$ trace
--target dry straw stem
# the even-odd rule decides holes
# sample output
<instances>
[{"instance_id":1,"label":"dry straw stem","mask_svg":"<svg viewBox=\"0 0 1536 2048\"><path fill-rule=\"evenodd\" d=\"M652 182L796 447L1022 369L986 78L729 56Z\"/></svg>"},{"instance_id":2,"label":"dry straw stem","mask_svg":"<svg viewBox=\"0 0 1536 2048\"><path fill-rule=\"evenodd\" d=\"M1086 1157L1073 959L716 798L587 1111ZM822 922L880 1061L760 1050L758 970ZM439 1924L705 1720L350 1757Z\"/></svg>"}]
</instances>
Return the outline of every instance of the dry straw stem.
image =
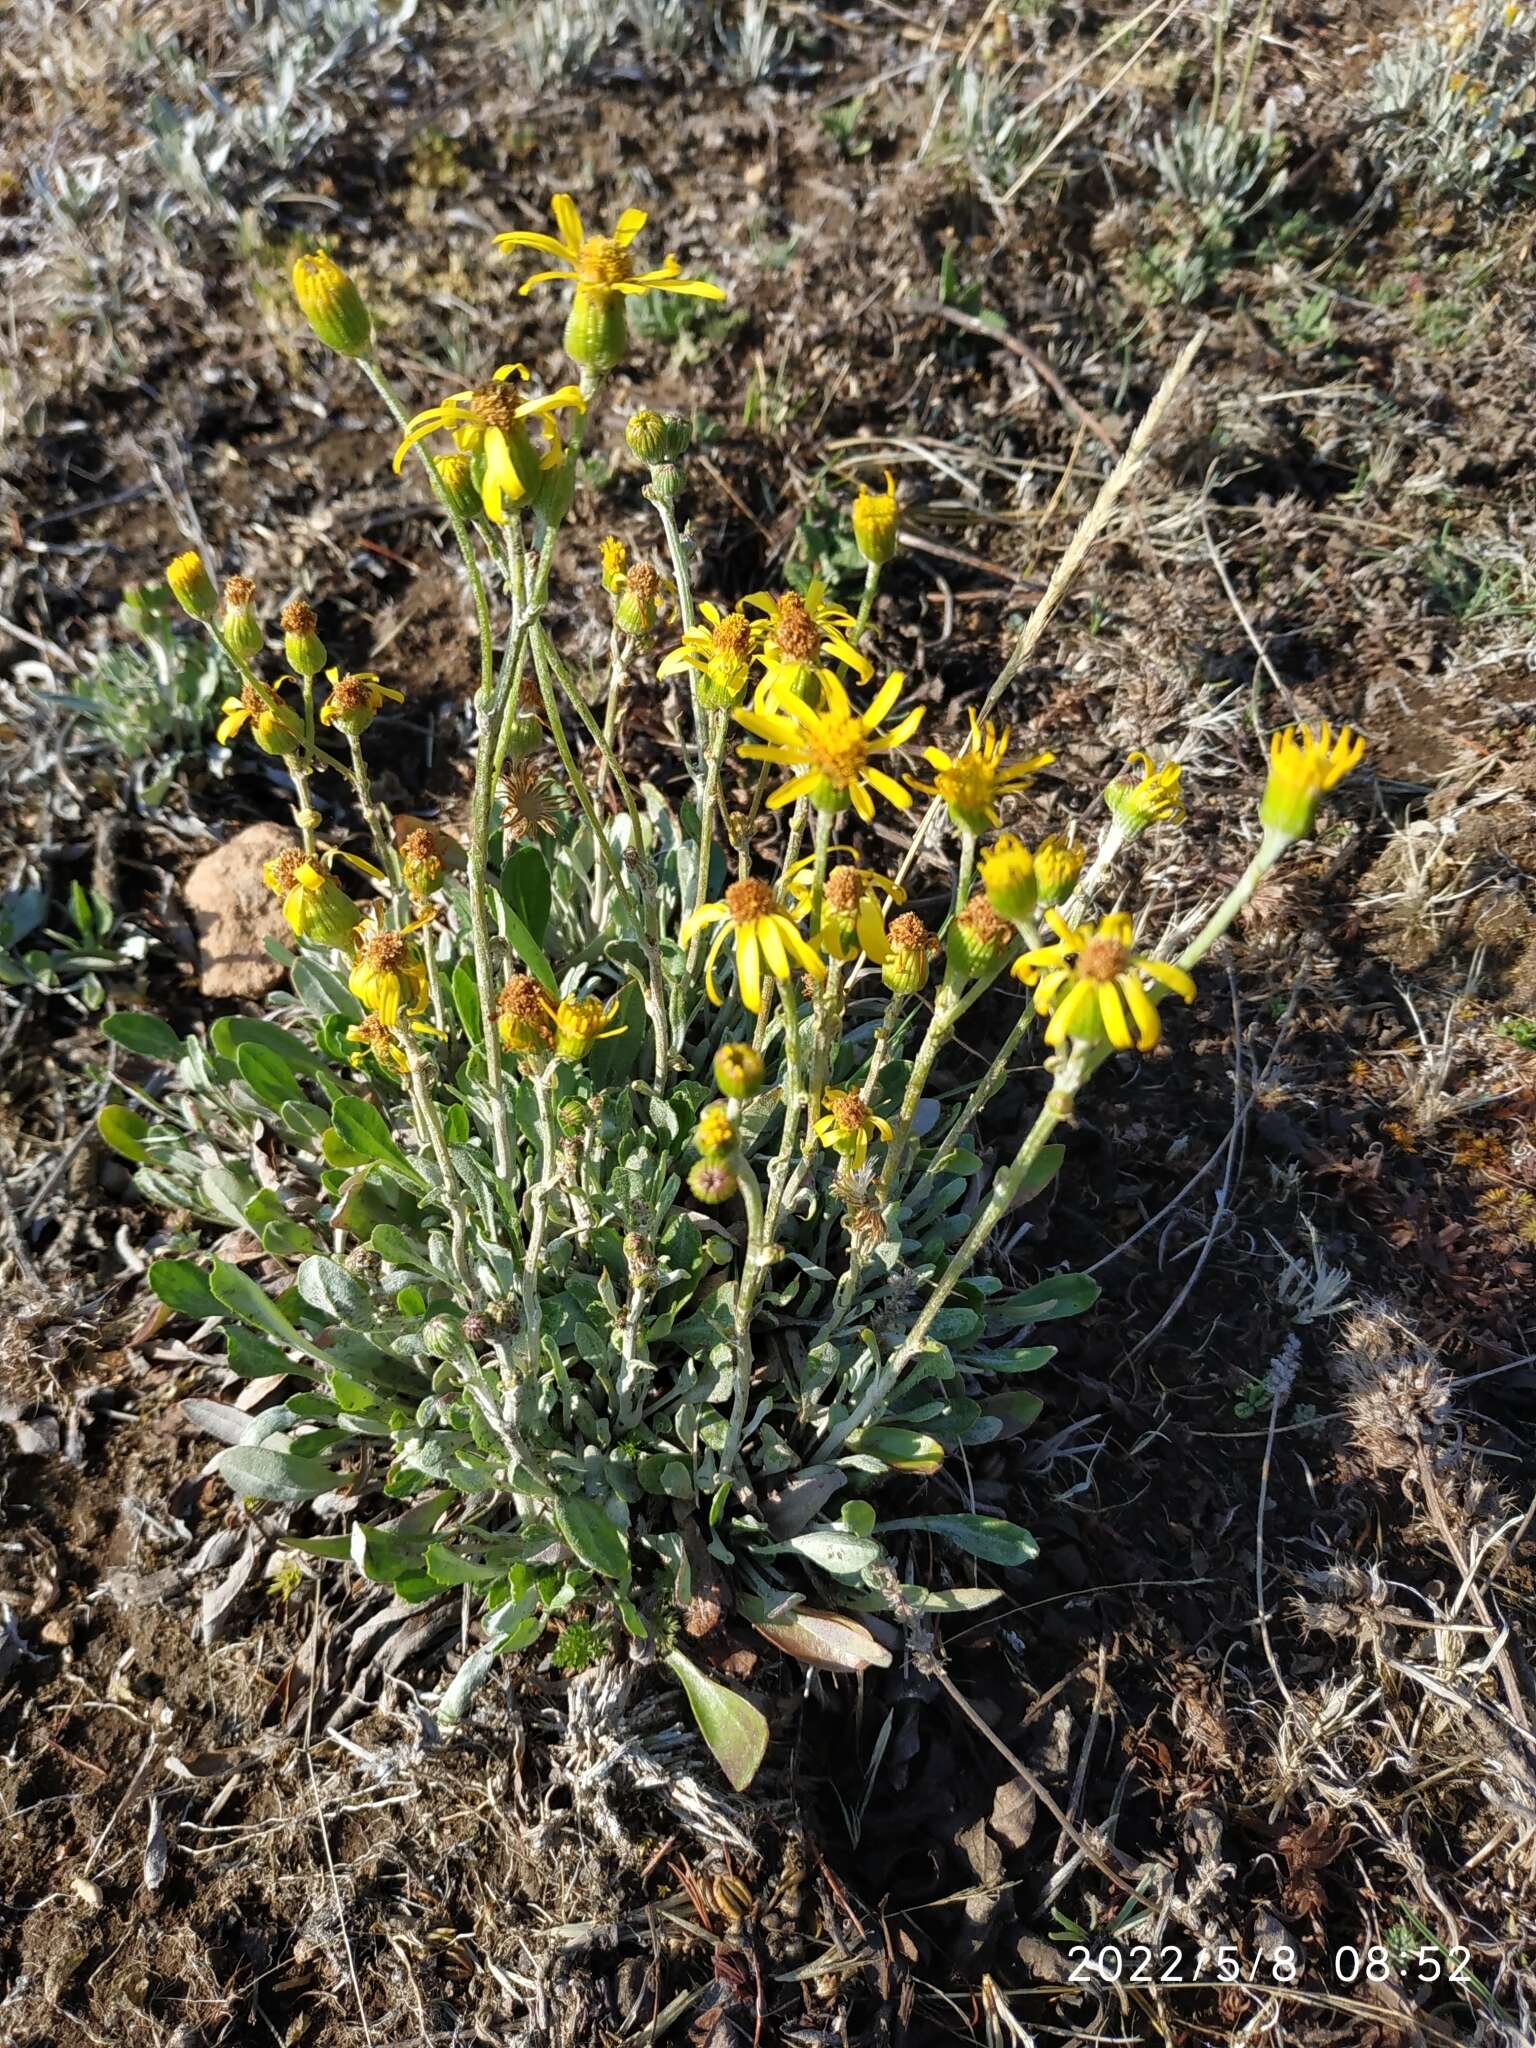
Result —
<instances>
[{"instance_id":1,"label":"dry straw stem","mask_svg":"<svg viewBox=\"0 0 1536 2048\"><path fill-rule=\"evenodd\" d=\"M977 711L978 722L987 717L1038 646L1091 547L1106 528L1118 502L1143 467L1155 437L1208 334L1209 323L1201 323L1163 379L1119 462L1105 479L1089 511L1073 535L1012 650ZM910 872L944 803L935 797L918 824L895 879L902 882Z\"/></svg>"}]
</instances>

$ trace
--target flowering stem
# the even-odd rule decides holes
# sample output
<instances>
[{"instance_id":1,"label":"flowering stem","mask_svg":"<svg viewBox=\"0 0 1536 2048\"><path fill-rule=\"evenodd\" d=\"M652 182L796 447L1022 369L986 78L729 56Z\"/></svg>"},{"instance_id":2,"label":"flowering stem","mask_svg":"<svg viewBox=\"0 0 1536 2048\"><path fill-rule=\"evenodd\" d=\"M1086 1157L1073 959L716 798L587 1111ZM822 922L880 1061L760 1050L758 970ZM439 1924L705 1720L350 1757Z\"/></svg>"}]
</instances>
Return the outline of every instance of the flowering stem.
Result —
<instances>
[{"instance_id":1,"label":"flowering stem","mask_svg":"<svg viewBox=\"0 0 1536 2048\"><path fill-rule=\"evenodd\" d=\"M557 1183L557 1147L554 1127L548 1068L542 1064L533 1070L530 1078L535 1097L541 1154L540 1180L530 1189L531 1217L522 1288L524 1336L530 1370L536 1370L539 1360L542 1312L538 1289L539 1271L549 1210L549 1194Z\"/></svg>"},{"instance_id":2,"label":"flowering stem","mask_svg":"<svg viewBox=\"0 0 1536 2048\"><path fill-rule=\"evenodd\" d=\"M701 801L698 858L692 909L696 915L708 900L709 877L714 844L715 814L718 807L723 763L729 736L729 714L723 711L703 714L706 730L704 783ZM699 930L690 942L679 992L680 999L692 983L704 934Z\"/></svg>"},{"instance_id":3,"label":"flowering stem","mask_svg":"<svg viewBox=\"0 0 1536 2048\"><path fill-rule=\"evenodd\" d=\"M426 1075L426 1064L412 1051L407 1051L410 1090L419 1128L427 1140L441 1180L443 1204L448 1213L451 1233L451 1256L456 1275L467 1293L473 1288L473 1272L468 1260L466 1247L467 1225L462 1190Z\"/></svg>"},{"instance_id":4,"label":"flowering stem","mask_svg":"<svg viewBox=\"0 0 1536 2048\"><path fill-rule=\"evenodd\" d=\"M348 739L351 764L351 778L361 811L378 859L397 892L404 890L399 857L389 826L388 813L373 795L371 780L359 738L349 732Z\"/></svg>"},{"instance_id":5,"label":"flowering stem","mask_svg":"<svg viewBox=\"0 0 1536 2048\"><path fill-rule=\"evenodd\" d=\"M860 606L850 638L857 645L869 623L877 596L881 570L877 563L870 561L866 563L865 583Z\"/></svg>"},{"instance_id":6,"label":"flowering stem","mask_svg":"<svg viewBox=\"0 0 1536 2048\"><path fill-rule=\"evenodd\" d=\"M947 1153L959 1135L994 1097L1004 1082L1012 1056L1027 1034L1034 1020L1032 1010L1026 1005L985 1073L932 1147L932 1162L914 1185L914 1199L918 1199L934 1179L934 1164Z\"/></svg>"},{"instance_id":7,"label":"flowering stem","mask_svg":"<svg viewBox=\"0 0 1536 2048\"><path fill-rule=\"evenodd\" d=\"M969 898L975 866L977 843L976 834L963 826L960 830L960 858L956 881L953 908L955 913L964 908Z\"/></svg>"},{"instance_id":8,"label":"flowering stem","mask_svg":"<svg viewBox=\"0 0 1536 2048\"><path fill-rule=\"evenodd\" d=\"M1177 965L1187 970L1192 969L1206 954L1250 901L1263 877L1282 855L1290 842L1266 829L1263 841L1248 867L1223 902L1179 958Z\"/></svg>"},{"instance_id":9,"label":"flowering stem","mask_svg":"<svg viewBox=\"0 0 1536 2048\"><path fill-rule=\"evenodd\" d=\"M761 1186L746 1156L739 1150L731 1154L730 1165L737 1178L747 1219L747 1240L742 1273L737 1283L733 1322L734 1368L731 1410L719 1464L722 1476L729 1476L736 1464L747 1417L753 1368L752 1315L766 1269L765 1211Z\"/></svg>"},{"instance_id":10,"label":"flowering stem","mask_svg":"<svg viewBox=\"0 0 1536 2048\"><path fill-rule=\"evenodd\" d=\"M940 1051L952 1036L959 1021L996 979L995 974L977 977L963 997L955 993L956 984L948 978L941 984L922 1044L914 1060L877 1189L880 1201L888 1201L897 1184L924 1089Z\"/></svg>"},{"instance_id":11,"label":"flowering stem","mask_svg":"<svg viewBox=\"0 0 1536 2048\"><path fill-rule=\"evenodd\" d=\"M849 1415L830 1430L820 1449L818 1462L825 1463L871 1415L883 1410L908 1365L924 1345L938 1315L956 1286L971 1271L986 1241L1016 1199L1038 1157L1059 1124L1071 1116L1077 1092L1097 1064L1093 1049L1074 1042L1045 1104L1008 1167L995 1178L992 1191L969 1232L937 1279L909 1332L880 1368Z\"/></svg>"}]
</instances>

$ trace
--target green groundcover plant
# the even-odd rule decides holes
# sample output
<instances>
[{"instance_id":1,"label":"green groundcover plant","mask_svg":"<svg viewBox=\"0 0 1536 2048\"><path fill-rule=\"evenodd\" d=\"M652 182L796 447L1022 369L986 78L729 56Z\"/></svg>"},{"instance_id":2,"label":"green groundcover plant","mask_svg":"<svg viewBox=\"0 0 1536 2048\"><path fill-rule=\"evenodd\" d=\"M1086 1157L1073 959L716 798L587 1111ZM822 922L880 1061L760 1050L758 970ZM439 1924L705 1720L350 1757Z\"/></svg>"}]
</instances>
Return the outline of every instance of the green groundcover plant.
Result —
<instances>
[{"instance_id":1,"label":"green groundcover plant","mask_svg":"<svg viewBox=\"0 0 1536 2048\"><path fill-rule=\"evenodd\" d=\"M281 758L294 784L296 842L264 870L291 930L284 987L261 1016L229 1014L185 1041L152 1015L117 1014L104 1027L120 1045L170 1069L168 1084L102 1111L102 1136L135 1164L142 1195L180 1218L254 1234L262 1259L161 1257L148 1276L166 1310L219 1325L232 1371L285 1388L218 1460L236 1494L285 1508L283 1543L422 1601L462 1589L480 1637L438 1704L456 1719L496 1658L551 1637L555 1664L572 1669L623 1645L670 1668L730 1781L749 1783L768 1740L759 1708L709 1668L709 1634L726 1611L807 1665L850 1671L890 1661L875 1616L954 1613L996 1596L963 1584L967 1560L1014 1567L1035 1555L1028 1532L987 1513L910 1513L912 1481L962 1454L1028 1426L1041 1405L1023 1382L1054 1354L1039 1331L1093 1305L1092 1280L1054 1272L1015 1287L985 1265L996 1225L1056 1173L1076 1096L1106 1059L1157 1043L1165 998L1194 999L1191 971L1362 750L1347 730L1275 734L1254 862L1177 961L1142 954L1130 913L1094 907L1130 840L1183 818L1179 765L1138 756L1110 788L1092 856L1075 832L1034 844L999 827L1052 757L1018 757L988 717L1020 663L1017 651L964 733L910 752L923 714L874 663L874 598L900 537L895 488L861 490L851 515L866 582L857 614L817 586L709 602L675 508L687 485L688 421L640 411L624 430L658 525L662 566L607 540L600 570L611 618L606 686L557 645L547 607L581 450L627 342L628 301L652 291L718 299L717 286L635 260L640 212L593 236L562 194L553 235L504 234L502 250L535 249L571 300L564 342L577 379L540 396L517 364L408 418L353 280L323 253L299 259L295 294L316 336L369 380L443 511L479 622L474 789L463 836L389 814L374 794L363 740L392 687L330 664L307 600L282 608L283 673L273 673L254 585L237 573L218 592L196 552L168 565L169 588L239 672L218 733ZM939 1104L942 1053L983 995L1014 985L1019 1014L976 1086ZM616 741L629 690L675 704L676 774L666 791L634 778ZM996 1149L976 1136L1007 1075L1022 1064L1041 1070L1039 1113ZM367 854L323 842L313 786L323 776L356 811ZM897 874L876 872L857 847L876 810L911 827ZM949 889L925 922L905 888L924 847L948 856ZM931 1588L905 1575L920 1550L953 1561Z\"/></svg>"}]
</instances>

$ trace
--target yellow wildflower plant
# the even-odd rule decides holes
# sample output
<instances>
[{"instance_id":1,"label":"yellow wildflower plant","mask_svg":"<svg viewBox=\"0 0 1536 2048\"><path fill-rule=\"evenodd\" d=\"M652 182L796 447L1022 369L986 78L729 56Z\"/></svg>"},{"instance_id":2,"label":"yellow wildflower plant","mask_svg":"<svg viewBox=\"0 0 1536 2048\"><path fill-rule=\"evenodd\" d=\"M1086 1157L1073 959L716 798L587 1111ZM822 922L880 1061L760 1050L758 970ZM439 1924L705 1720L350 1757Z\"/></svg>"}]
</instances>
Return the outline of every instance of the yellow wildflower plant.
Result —
<instances>
[{"instance_id":1,"label":"yellow wildflower plant","mask_svg":"<svg viewBox=\"0 0 1536 2048\"><path fill-rule=\"evenodd\" d=\"M1182 765L1172 760L1156 766L1148 753L1138 750L1128 755L1127 768L1138 776L1134 782L1117 778L1106 787L1103 798L1125 839L1135 837L1159 823L1182 824L1187 815L1181 792Z\"/></svg>"},{"instance_id":2,"label":"yellow wildflower plant","mask_svg":"<svg viewBox=\"0 0 1536 2048\"><path fill-rule=\"evenodd\" d=\"M354 737L360 736L386 702L404 703L404 693L381 684L375 671L344 675L333 666L325 672L331 688L319 712L320 722Z\"/></svg>"},{"instance_id":3,"label":"yellow wildflower plant","mask_svg":"<svg viewBox=\"0 0 1536 2048\"><path fill-rule=\"evenodd\" d=\"M823 1113L815 1119L813 1128L820 1144L835 1152L856 1172L865 1164L873 1134L889 1144L893 1130L888 1120L873 1112L857 1090L827 1089Z\"/></svg>"},{"instance_id":4,"label":"yellow wildflower plant","mask_svg":"<svg viewBox=\"0 0 1536 2048\"><path fill-rule=\"evenodd\" d=\"M893 557L897 548L898 504L893 478L888 470L884 475L885 491L878 494L862 483L850 514L856 548L867 565L882 569Z\"/></svg>"},{"instance_id":5,"label":"yellow wildflower plant","mask_svg":"<svg viewBox=\"0 0 1536 2048\"><path fill-rule=\"evenodd\" d=\"M253 684L246 683L237 694L226 697L220 705L221 716L215 735L218 744L227 745L249 725L258 747L272 755L295 754L304 744L302 715L279 702L274 707ZM289 674L278 678L272 689L277 692L295 679Z\"/></svg>"},{"instance_id":6,"label":"yellow wildflower plant","mask_svg":"<svg viewBox=\"0 0 1536 2048\"><path fill-rule=\"evenodd\" d=\"M428 977L418 948L410 943L412 936L434 921L433 911L398 930L383 927L377 910L359 924L354 935L354 961L347 981L350 992L386 1026L393 1027L401 1015L418 1016L425 1012L429 999Z\"/></svg>"},{"instance_id":7,"label":"yellow wildflower plant","mask_svg":"<svg viewBox=\"0 0 1536 2048\"><path fill-rule=\"evenodd\" d=\"M1345 725L1336 735L1326 719L1315 734L1305 725L1294 725L1275 732L1270 740L1270 767L1259 814L1267 836L1281 846L1310 835L1321 797L1339 784L1364 758L1365 741Z\"/></svg>"},{"instance_id":8,"label":"yellow wildflower plant","mask_svg":"<svg viewBox=\"0 0 1536 2048\"><path fill-rule=\"evenodd\" d=\"M1044 917L1057 939L1023 954L1012 971L1026 982L1038 971L1033 1003L1037 1013L1051 1018L1044 1035L1047 1044L1058 1050L1071 1039L1092 1044L1106 1040L1118 1050L1150 1051L1162 1035L1159 1013L1148 992L1143 976L1191 1003L1195 993L1194 979L1181 967L1141 956L1133 950L1133 920L1124 912L1111 913L1092 926L1072 927L1054 910L1047 910Z\"/></svg>"},{"instance_id":9,"label":"yellow wildflower plant","mask_svg":"<svg viewBox=\"0 0 1536 2048\"><path fill-rule=\"evenodd\" d=\"M835 813L850 805L866 823L874 817L876 793L901 810L911 805L909 790L872 762L874 756L898 749L910 739L924 717L924 707L912 707L889 731L881 731L881 722L896 703L906 678L901 671L892 672L866 708L857 712L833 670L819 670L821 705L809 703L789 688L768 686L750 710L737 708L732 715L755 739L740 748L741 757L796 769L794 776L768 799L770 808L782 807L804 794L817 809Z\"/></svg>"},{"instance_id":10,"label":"yellow wildflower plant","mask_svg":"<svg viewBox=\"0 0 1536 2048\"><path fill-rule=\"evenodd\" d=\"M521 229L495 235L494 246L503 253L525 248L554 258L558 267L536 272L519 286L521 295L544 283L571 284L575 289L565 332L566 352L583 368L601 374L622 360L627 338L625 299L658 291L714 301L724 300L724 290L711 282L683 277L678 259L669 253L655 269L637 270L631 246L650 218L641 208L626 208L610 235L588 235L571 195L560 193L550 203L559 235Z\"/></svg>"},{"instance_id":11,"label":"yellow wildflower plant","mask_svg":"<svg viewBox=\"0 0 1536 2048\"><path fill-rule=\"evenodd\" d=\"M583 412L586 403L578 386L570 383L543 396L519 401L504 387L511 378L528 380L528 369L518 362L500 366L489 380L473 388L457 391L415 415L408 423L391 463L398 475L410 450L434 433L451 432L457 447L480 465L479 488L484 512L495 524L504 524L511 509L537 491L545 473L561 464L564 452L553 419L562 411ZM534 449L524 422L539 419L550 442L542 454Z\"/></svg>"},{"instance_id":12,"label":"yellow wildflower plant","mask_svg":"<svg viewBox=\"0 0 1536 2048\"><path fill-rule=\"evenodd\" d=\"M292 847L262 863L264 884L281 900L283 918L297 937L313 940L339 950L349 947L364 913L326 871L321 858L309 858L300 848Z\"/></svg>"},{"instance_id":13,"label":"yellow wildflower plant","mask_svg":"<svg viewBox=\"0 0 1536 2048\"><path fill-rule=\"evenodd\" d=\"M753 651L765 632L764 623L750 621L741 610L725 611L706 600L697 607L701 622L685 631L679 645L666 654L657 666L657 676L664 679L683 672L692 676L698 701L707 710L732 710L745 694L749 682Z\"/></svg>"},{"instance_id":14,"label":"yellow wildflower plant","mask_svg":"<svg viewBox=\"0 0 1536 2048\"><path fill-rule=\"evenodd\" d=\"M953 755L934 745L923 748L924 757L933 771L933 780L924 782L908 777L914 789L945 801L951 823L959 830L978 836L999 823L999 799L1028 790L1038 772L1053 763L1055 755L1047 750L1013 762L1008 759L1011 730L980 723L971 712L969 743Z\"/></svg>"},{"instance_id":15,"label":"yellow wildflower plant","mask_svg":"<svg viewBox=\"0 0 1536 2048\"><path fill-rule=\"evenodd\" d=\"M205 623L213 619L218 608L218 594L200 554L195 550L188 550L175 557L165 568L165 580L179 606L193 619Z\"/></svg>"},{"instance_id":16,"label":"yellow wildflower plant","mask_svg":"<svg viewBox=\"0 0 1536 2048\"><path fill-rule=\"evenodd\" d=\"M545 1000L554 1032L554 1050L556 1058L572 1062L582 1061L599 1041L623 1035L627 1027L614 1021L618 1014L619 1000L615 997L607 1001L591 996L581 997L567 996L552 1004Z\"/></svg>"},{"instance_id":17,"label":"yellow wildflower plant","mask_svg":"<svg viewBox=\"0 0 1536 2048\"><path fill-rule=\"evenodd\" d=\"M704 1158L715 1159L727 1156L735 1149L737 1142L736 1125L724 1103L715 1103L701 1111L692 1139L695 1148Z\"/></svg>"},{"instance_id":18,"label":"yellow wildflower plant","mask_svg":"<svg viewBox=\"0 0 1536 2048\"><path fill-rule=\"evenodd\" d=\"M359 1067L371 1055L384 1070L402 1078L410 1071L411 1061L406 1045L400 1039L395 1028L385 1024L378 1015L368 1014L358 1024L348 1027L345 1037L358 1048L348 1056L352 1067ZM442 1039L446 1035L434 1026L415 1019L409 1026L412 1035Z\"/></svg>"},{"instance_id":19,"label":"yellow wildflower plant","mask_svg":"<svg viewBox=\"0 0 1536 2048\"><path fill-rule=\"evenodd\" d=\"M906 901L906 891L892 879L857 865L839 865L826 874L821 894L822 917L819 929L813 935L814 942L830 959L846 964L865 954L878 966L884 962L887 952L885 909ZM816 857L810 854L795 862L784 877L785 886L801 916L809 916L813 905ZM833 854L852 854L852 848L835 846L828 850Z\"/></svg>"},{"instance_id":20,"label":"yellow wildflower plant","mask_svg":"<svg viewBox=\"0 0 1536 2048\"><path fill-rule=\"evenodd\" d=\"M638 207L625 209L610 236L587 235L573 198L564 193L553 196L551 207L559 233L558 237L535 231L507 231L494 236L494 244L503 254L522 247L555 257L560 267L535 273L520 284L520 296L546 282L569 283L588 293L615 292L629 297L660 291L716 301L725 299L724 289L708 281L683 278L677 257L669 254L656 269L636 272L630 246L648 223L649 215Z\"/></svg>"},{"instance_id":21,"label":"yellow wildflower plant","mask_svg":"<svg viewBox=\"0 0 1536 2048\"><path fill-rule=\"evenodd\" d=\"M706 988L710 1001L718 1007L722 1001L714 976L715 963L728 938L733 943L739 996L745 1008L755 1014L761 1012L763 972L785 983L797 967L818 981L825 977L825 964L798 929L794 915L785 908L768 882L748 876L729 885L722 900L704 905L684 921L679 936L684 946L705 929L718 926L705 962Z\"/></svg>"},{"instance_id":22,"label":"yellow wildflower plant","mask_svg":"<svg viewBox=\"0 0 1536 2048\"><path fill-rule=\"evenodd\" d=\"M786 671L788 680L803 688L829 659L852 670L861 682L870 680L874 667L847 636L857 627L853 613L828 596L823 579L813 579L802 593L760 591L742 599L743 608L762 613L765 622L759 652L768 682L775 682Z\"/></svg>"}]
</instances>

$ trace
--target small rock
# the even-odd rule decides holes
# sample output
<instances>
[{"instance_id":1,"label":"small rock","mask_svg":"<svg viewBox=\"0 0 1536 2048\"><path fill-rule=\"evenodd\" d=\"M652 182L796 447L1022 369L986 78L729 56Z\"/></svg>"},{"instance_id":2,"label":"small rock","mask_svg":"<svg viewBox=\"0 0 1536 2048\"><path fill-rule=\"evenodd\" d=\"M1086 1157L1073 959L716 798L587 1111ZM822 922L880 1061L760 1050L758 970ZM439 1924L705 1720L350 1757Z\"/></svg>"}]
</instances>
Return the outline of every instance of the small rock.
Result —
<instances>
[{"instance_id":1,"label":"small rock","mask_svg":"<svg viewBox=\"0 0 1536 2048\"><path fill-rule=\"evenodd\" d=\"M262 880L262 863L297 843L293 834L269 821L250 825L197 862L186 883L185 900L197 933L201 992L208 997L258 997L280 984L284 970L264 951L267 938L287 943L292 936L282 917L280 903Z\"/></svg>"}]
</instances>

